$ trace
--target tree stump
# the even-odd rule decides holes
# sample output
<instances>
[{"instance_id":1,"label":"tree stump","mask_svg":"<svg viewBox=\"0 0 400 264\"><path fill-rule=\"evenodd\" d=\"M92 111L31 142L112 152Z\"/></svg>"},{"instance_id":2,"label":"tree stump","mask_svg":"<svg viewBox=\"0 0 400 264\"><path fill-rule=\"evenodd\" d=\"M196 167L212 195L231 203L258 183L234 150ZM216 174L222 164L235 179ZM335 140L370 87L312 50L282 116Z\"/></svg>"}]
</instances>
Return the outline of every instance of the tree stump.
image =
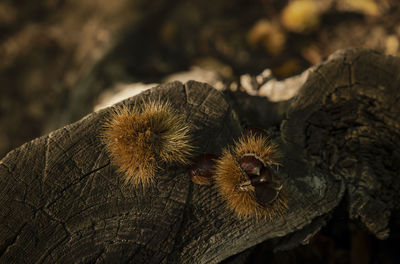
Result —
<instances>
[{"instance_id":1,"label":"tree stump","mask_svg":"<svg viewBox=\"0 0 400 264\"><path fill-rule=\"evenodd\" d=\"M288 191L289 198L288 209L283 217L274 219L239 219L228 209L214 186L199 186L190 181L187 167L165 166L160 170L154 185L147 189L135 188L125 184L121 175L112 164L101 140L103 125L112 108L90 114L81 120L28 143L12 151L0 161L0 261L6 263L61 263L90 262L157 263L216 263L269 239L274 249L287 249L308 241L321 228L344 197L348 199L350 218L357 220L381 240L389 236L389 221L391 213L399 209L400 182L399 178L400 156L400 59L371 51L348 50L336 53L326 62L316 68L288 107L286 116L278 129L263 127L271 132L271 139L278 144L283 156L279 173ZM239 118L223 94L206 84L191 81L185 84L175 82L161 85L121 103L139 105L143 98L167 100L183 115L191 126L197 151L218 154L239 137L242 131Z\"/></svg>"}]
</instances>

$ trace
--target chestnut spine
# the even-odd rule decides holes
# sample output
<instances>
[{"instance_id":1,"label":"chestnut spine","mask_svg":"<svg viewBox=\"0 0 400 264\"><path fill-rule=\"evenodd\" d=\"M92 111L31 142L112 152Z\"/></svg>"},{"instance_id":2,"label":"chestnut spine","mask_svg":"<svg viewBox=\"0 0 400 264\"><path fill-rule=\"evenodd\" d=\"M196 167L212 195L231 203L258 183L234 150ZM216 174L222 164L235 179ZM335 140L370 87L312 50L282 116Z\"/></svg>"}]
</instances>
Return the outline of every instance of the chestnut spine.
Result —
<instances>
[{"instance_id":1,"label":"chestnut spine","mask_svg":"<svg viewBox=\"0 0 400 264\"><path fill-rule=\"evenodd\" d=\"M109 117L105 123L102 138L106 149L110 156L112 164L117 166L119 172L123 173L126 182L135 186L140 185L144 187L149 185L154 181L156 172L160 169L163 164L167 164L177 163L186 165L189 164L194 148L191 143L192 142L189 127L183 116L177 113L168 101L143 100L140 104L136 104L130 107L126 105L118 106L110 113Z\"/></svg>"},{"instance_id":2,"label":"chestnut spine","mask_svg":"<svg viewBox=\"0 0 400 264\"><path fill-rule=\"evenodd\" d=\"M276 145L268 139L266 135L262 133L250 131L245 131L242 136L234 145L223 150L222 157L217 161L216 172L214 176L214 180L221 196L226 201L228 208L232 210L239 218L247 218L252 216L259 217L266 217L270 219L277 217L282 216L287 208L287 192L283 185L272 177L271 168L275 166L280 166L278 160L281 154L279 152Z\"/></svg>"}]
</instances>

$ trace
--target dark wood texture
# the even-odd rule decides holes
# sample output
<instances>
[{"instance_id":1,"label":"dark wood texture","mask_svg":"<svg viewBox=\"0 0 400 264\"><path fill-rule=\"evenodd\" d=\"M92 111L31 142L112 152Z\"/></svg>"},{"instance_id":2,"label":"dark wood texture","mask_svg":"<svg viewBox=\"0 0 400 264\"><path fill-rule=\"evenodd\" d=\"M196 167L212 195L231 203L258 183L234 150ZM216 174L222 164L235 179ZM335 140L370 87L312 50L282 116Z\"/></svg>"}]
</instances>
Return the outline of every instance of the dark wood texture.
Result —
<instances>
[{"instance_id":1,"label":"dark wood texture","mask_svg":"<svg viewBox=\"0 0 400 264\"><path fill-rule=\"evenodd\" d=\"M399 117L400 59L366 51L350 50L336 54L314 71L288 109L287 116L273 139L284 154L278 176L283 179L289 195L289 209L284 217L271 220L258 219L239 220L225 206L214 185L202 186L192 183L185 167L164 167L157 177L156 185L144 190L127 186L111 164L100 139L102 125L111 109L106 109L92 114L77 122L27 143L11 152L0 161L0 263L83 263L112 262L135 263L216 263L266 240L274 241L274 249L290 248L307 241L325 224L331 212L348 192L350 217L358 220L380 239L389 235L388 224L391 211L399 209L400 122ZM140 103L142 98L168 99L190 122L198 153L204 152L217 154L241 134L240 120L222 93L205 84L190 82L183 84L176 82L156 87L124 102L129 104Z\"/></svg>"},{"instance_id":2,"label":"dark wood texture","mask_svg":"<svg viewBox=\"0 0 400 264\"><path fill-rule=\"evenodd\" d=\"M373 51L347 50L335 53L327 62L321 65L316 69L302 88L299 94L294 100L288 112L288 119L282 123L282 137L286 144L295 146L301 149L311 171L320 171L330 174L338 180L345 183L349 202L349 218L359 221L371 232L381 239L386 238L389 234L388 226L391 212L400 208L400 89L400 58L382 55Z\"/></svg>"}]
</instances>

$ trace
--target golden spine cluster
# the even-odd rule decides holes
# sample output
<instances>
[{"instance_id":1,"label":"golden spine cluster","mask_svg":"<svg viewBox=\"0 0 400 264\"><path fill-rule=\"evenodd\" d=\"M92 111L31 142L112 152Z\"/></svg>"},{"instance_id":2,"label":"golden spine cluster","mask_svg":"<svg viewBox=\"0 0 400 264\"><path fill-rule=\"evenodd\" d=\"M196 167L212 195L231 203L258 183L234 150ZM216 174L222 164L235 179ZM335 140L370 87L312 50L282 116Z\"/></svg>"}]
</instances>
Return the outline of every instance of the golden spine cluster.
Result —
<instances>
[{"instance_id":1,"label":"golden spine cluster","mask_svg":"<svg viewBox=\"0 0 400 264\"><path fill-rule=\"evenodd\" d=\"M174 110L169 102L151 101L144 101L139 105L132 107L125 106L116 107L111 113L104 126L103 137L106 148L111 158L112 163L118 167L118 171L122 172L125 176L125 181L131 184L146 187L154 181L154 177L157 171L163 163L168 164L174 163L189 164L193 149L191 142L189 127L183 117Z\"/></svg>"},{"instance_id":2,"label":"golden spine cluster","mask_svg":"<svg viewBox=\"0 0 400 264\"><path fill-rule=\"evenodd\" d=\"M124 105L114 108L104 125L103 140L112 162L124 176L125 182L133 185L146 187L154 182L156 173L162 166L176 163L187 165L191 162L194 149L188 123L173 108L169 102L153 101L144 101L132 107ZM258 217L266 217L270 219L283 215L287 207L287 192L284 186L274 179L270 169L279 165L278 160L280 155L276 145L271 142L261 129L247 129L240 139L232 146L225 149L219 158L212 154L204 154L195 159L189 173L194 183L204 185L216 184L220 195L226 202L228 208L234 212L239 218Z\"/></svg>"},{"instance_id":3,"label":"golden spine cluster","mask_svg":"<svg viewBox=\"0 0 400 264\"><path fill-rule=\"evenodd\" d=\"M215 183L222 198L226 201L228 208L234 211L239 218L247 218L252 216L261 217L266 217L270 219L281 216L287 208L287 193L284 187L280 190L277 198L265 207L256 201L255 188L252 188L248 191L242 191L238 190L238 184L249 180L238 162L239 158L249 154L253 155L262 161L265 166L280 165L277 161L280 155L276 147L266 136L251 133L241 137L232 147L230 147L224 150L221 157L217 162L214 178Z\"/></svg>"}]
</instances>

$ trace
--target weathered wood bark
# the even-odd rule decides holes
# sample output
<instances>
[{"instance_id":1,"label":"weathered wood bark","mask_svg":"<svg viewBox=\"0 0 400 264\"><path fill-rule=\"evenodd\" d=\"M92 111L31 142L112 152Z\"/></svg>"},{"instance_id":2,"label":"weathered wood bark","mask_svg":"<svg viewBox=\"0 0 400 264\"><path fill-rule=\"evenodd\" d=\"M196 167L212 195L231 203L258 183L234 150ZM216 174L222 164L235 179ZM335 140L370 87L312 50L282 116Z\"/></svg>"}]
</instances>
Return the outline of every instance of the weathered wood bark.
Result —
<instances>
[{"instance_id":1,"label":"weathered wood bark","mask_svg":"<svg viewBox=\"0 0 400 264\"><path fill-rule=\"evenodd\" d=\"M370 51L347 50L338 52L331 57L329 61L316 69L295 99L288 113L288 120L282 123L282 140L286 142L285 146L292 145L302 149L310 170L327 172L346 184L349 202L349 218L361 221L365 227L379 238L386 238L389 234L388 224L390 219L391 211L400 209L400 181L399 177L400 169L400 59L396 57L382 55L376 52Z\"/></svg>"},{"instance_id":2,"label":"weathered wood bark","mask_svg":"<svg viewBox=\"0 0 400 264\"><path fill-rule=\"evenodd\" d=\"M391 211L399 209L400 119L399 95L400 83L400 59L369 52L351 50L336 55L315 70L291 104L280 130L269 129L284 155L279 173L289 192L289 208L285 216L271 221L260 219L239 220L226 207L214 186L197 186L190 181L185 167L165 167L157 177L157 184L145 190L127 187L110 162L99 137L109 109L94 113L79 121L28 143L13 151L0 161L0 261L8 263L120 262L137 263L216 263L268 239L276 250L289 248L308 241L324 224L347 191L351 218L357 219L380 239L389 235L388 224ZM130 99L126 103L140 102L143 97L168 99L190 121L198 152L218 153L241 134L240 120L222 94L206 84L191 82L184 84L176 82L162 85Z\"/></svg>"}]
</instances>

